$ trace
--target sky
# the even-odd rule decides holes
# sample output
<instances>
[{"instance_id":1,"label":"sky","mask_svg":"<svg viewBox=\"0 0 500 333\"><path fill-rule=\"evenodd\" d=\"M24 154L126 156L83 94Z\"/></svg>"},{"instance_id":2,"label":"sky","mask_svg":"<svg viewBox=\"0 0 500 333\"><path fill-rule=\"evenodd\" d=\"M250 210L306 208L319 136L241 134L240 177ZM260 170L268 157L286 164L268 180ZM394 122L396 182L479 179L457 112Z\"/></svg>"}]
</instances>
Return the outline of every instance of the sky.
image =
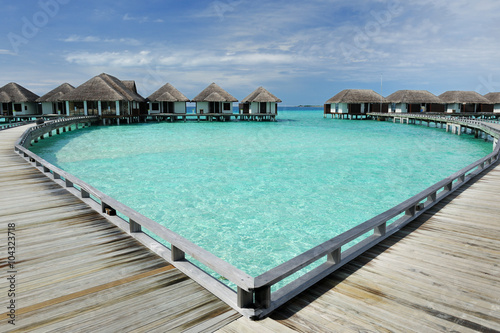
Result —
<instances>
[{"instance_id":1,"label":"sky","mask_svg":"<svg viewBox=\"0 0 500 333\"><path fill-rule=\"evenodd\" d=\"M77 86L103 72L125 80L135 80L140 94L147 97L168 81L189 98L193 98L213 81L241 101L260 85L284 101L282 105L321 104L343 89L371 89L386 96L400 89L423 89L438 95L449 90L473 90L483 94L500 90L500 0L348 0L264 0L217 0L213 1L177 0L110 1L104 0L27 0L15 1L0 0L0 86L14 81L41 96L64 82Z\"/></svg>"}]
</instances>

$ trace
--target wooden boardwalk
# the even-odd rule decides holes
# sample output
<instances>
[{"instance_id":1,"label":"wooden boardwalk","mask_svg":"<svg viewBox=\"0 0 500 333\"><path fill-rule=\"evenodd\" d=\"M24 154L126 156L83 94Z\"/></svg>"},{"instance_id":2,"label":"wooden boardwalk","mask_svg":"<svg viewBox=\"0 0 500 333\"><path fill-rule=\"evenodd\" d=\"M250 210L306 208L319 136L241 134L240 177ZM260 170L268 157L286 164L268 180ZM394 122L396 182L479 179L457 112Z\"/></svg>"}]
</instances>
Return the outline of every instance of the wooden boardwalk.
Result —
<instances>
[{"instance_id":1,"label":"wooden boardwalk","mask_svg":"<svg viewBox=\"0 0 500 333\"><path fill-rule=\"evenodd\" d=\"M148 332L213 331L241 316L238 313L161 258L150 251L30 165L15 153L13 145L27 126L0 131L0 257L0 300L2 305L0 312L0 332ZM7 267L7 241L9 223L15 223L15 263L13 267ZM15 326L8 323L7 307L11 298L15 300ZM8 296L9 282L6 277L14 275L14 297Z\"/></svg>"},{"instance_id":2,"label":"wooden boardwalk","mask_svg":"<svg viewBox=\"0 0 500 333\"><path fill-rule=\"evenodd\" d=\"M500 332L500 167L498 163L491 171L460 189L403 229L287 303L272 314L262 325L261 332L494 332ZM248 327L259 323L249 323L244 317L219 330L222 332L249 332Z\"/></svg>"},{"instance_id":3,"label":"wooden boardwalk","mask_svg":"<svg viewBox=\"0 0 500 333\"><path fill-rule=\"evenodd\" d=\"M0 132L0 232L6 239L8 223L16 223L16 327L9 326L5 310L1 310L0 331L114 332L119 331L173 332L180 331L260 332L500 332L500 203L500 166L496 165L487 173L461 188L406 227L284 305L265 320L254 322L242 317L176 269L138 243L12 152L12 144L25 128L17 128ZM9 269L4 265L7 252L5 242L0 242L2 279L0 285L2 304L6 304L8 281L4 277Z\"/></svg>"}]
</instances>

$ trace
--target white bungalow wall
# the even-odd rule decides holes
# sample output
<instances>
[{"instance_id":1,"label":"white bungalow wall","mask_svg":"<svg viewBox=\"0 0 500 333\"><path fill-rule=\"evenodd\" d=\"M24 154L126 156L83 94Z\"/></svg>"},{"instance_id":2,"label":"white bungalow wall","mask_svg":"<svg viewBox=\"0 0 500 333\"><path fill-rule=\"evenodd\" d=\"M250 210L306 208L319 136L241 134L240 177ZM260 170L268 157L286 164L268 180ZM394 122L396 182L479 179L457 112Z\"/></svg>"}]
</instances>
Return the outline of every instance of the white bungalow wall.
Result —
<instances>
[{"instance_id":1,"label":"white bungalow wall","mask_svg":"<svg viewBox=\"0 0 500 333\"><path fill-rule=\"evenodd\" d=\"M262 113L271 114L275 114L275 107L276 103L274 102L266 102L266 108L264 112L261 112L260 107L260 103L258 102L251 102L250 105L249 113L252 114Z\"/></svg>"},{"instance_id":2,"label":"white bungalow wall","mask_svg":"<svg viewBox=\"0 0 500 333\"><path fill-rule=\"evenodd\" d=\"M15 115L29 115L36 114L37 112L37 104L35 103L29 102L23 103L13 103L13 110L15 110L14 105L17 104L21 104L21 111L14 111L15 113Z\"/></svg>"},{"instance_id":3,"label":"white bungalow wall","mask_svg":"<svg viewBox=\"0 0 500 333\"><path fill-rule=\"evenodd\" d=\"M347 103L338 103L336 104L332 104L332 110L333 112L342 113L347 113L349 112L349 108Z\"/></svg>"},{"instance_id":4,"label":"white bungalow wall","mask_svg":"<svg viewBox=\"0 0 500 333\"><path fill-rule=\"evenodd\" d=\"M500 104L495 104L494 107L494 111L492 112L496 113L500 113Z\"/></svg>"},{"instance_id":5,"label":"white bungalow wall","mask_svg":"<svg viewBox=\"0 0 500 333\"><path fill-rule=\"evenodd\" d=\"M209 106L208 102L197 102L196 105L196 113L208 113L209 111Z\"/></svg>"},{"instance_id":6,"label":"white bungalow wall","mask_svg":"<svg viewBox=\"0 0 500 333\"><path fill-rule=\"evenodd\" d=\"M406 103L396 103L396 105L395 112L398 113L406 113L408 112L408 108Z\"/></svg>"},{"instance_id":7,"label":"white bungalow wall","mask_svg":"<svg viewBox=\"0 0 500 333\"><path fill-rule=\"evenodd\" d=\"M42 104L41 102L42 108L42 114L50 114L54 113L53 110L53 103L49 102L43 102Z\"/></svg>"},{"instance_id":8,"label":"white bungalow wall","mask_svg":"<svg viewBox=\"0 0 500 333\"><path fill-rule=\"evenodd\" d=\"M186 103L184 102L174 102L174 113L178 113L182 114L186 113Z\"/></svg>"},{"instance_id":9,"label":"white bungalow wall","mask_svg":"<svg viewBox=\"0 0 500 333\"><path fill-rule=\"evenodd\" d=\"M451 113L455 112L456 113L460 113L461 111L461 105L457 103L453 103L455 104L447 104L447 108L446 111L447 113Z\"/></svg>"},{"instance_id":10,"label":"white bungalow wall","mask_svg":"<svg viewBox=\"0 0 500 333\"><path fill-rule=\"evenodd\" d=\"M228 114L232 114L233 112L232 107L233 109L233 103L231 102L222 102L221 101L220 106L221 113ZM225 104L229 104L229 110L224 110L224 106Z\"/></svg>"}]
</instances>

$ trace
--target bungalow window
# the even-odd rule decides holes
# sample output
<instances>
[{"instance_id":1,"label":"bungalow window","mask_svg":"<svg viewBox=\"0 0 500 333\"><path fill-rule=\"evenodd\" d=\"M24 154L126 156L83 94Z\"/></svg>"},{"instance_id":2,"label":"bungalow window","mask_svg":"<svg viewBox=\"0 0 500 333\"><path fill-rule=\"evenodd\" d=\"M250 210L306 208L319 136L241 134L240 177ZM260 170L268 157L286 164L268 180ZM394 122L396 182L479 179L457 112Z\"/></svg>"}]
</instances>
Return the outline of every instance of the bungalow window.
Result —
<instances>
[{"instance_id":1,"label":"bungalow window","mask_svg":"<svg viewBox=\"0 0 500 333\"><path fill-rule=\"evenodd\" d=\"M223 110L226 111L230 111L231 109L230 103L224 103Z\"/></svg>"},{"instance_id":2,"label":"bungalow window","mask_svg":"<svg viewBox=\"0 0 500 333\"><path fill-rule=\"evenodd\" d=\"M14 104L14 111L19 112L23 111L22 110L22 105L20 104Z\"/></svg>"},{"instance_id":3,"label":"bungalow window","mask_svg":"<svg viewBox=\"0 0 500 333\"><path fill-rule=\"evenodd\" d=\"M159 103L152 103L152 111L159 111Z\"/></svg>"},{"instance_id":4,"label":"bungalow window","mask_svg":"<svg viewBox=\"0 0 500 333\"><path fill-rule=\"evenodd\" d=\"M339 109L339 104L337 103L335 103L335 112L338 113Z\"/></svg>"},{"instance_id":5,"label":"bungalow window","mask_svg":"<svg viewBox=\"0 0 500 333\"><path fill-rule=\"evenodd\" d=\"M395 112L396 110L396 103L391 103L391 108L392 112Z\"/></svg>"}]
</instances>

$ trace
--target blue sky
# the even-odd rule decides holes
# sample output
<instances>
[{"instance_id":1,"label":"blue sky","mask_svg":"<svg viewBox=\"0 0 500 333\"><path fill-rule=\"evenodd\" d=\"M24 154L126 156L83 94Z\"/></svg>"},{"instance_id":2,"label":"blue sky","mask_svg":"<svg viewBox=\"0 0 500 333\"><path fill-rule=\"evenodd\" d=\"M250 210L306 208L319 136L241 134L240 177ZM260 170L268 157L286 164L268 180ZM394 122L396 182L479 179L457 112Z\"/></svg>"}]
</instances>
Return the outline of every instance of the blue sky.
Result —
<instances>
[{"instance_id":1,"label":"blue sky","mask_svg":"<svg viewBox=\"0 0 500 333\"><path fill-rule=\"evenodd\" d=\"M77 86L103 71L124 80L134 78L141 94L146 97L168 81L191 99L213 81L240 100L259 86L263 86L282 99L284 105L321 104L341 90L348 88L372 89L386 96L399 89L424 89L438 95L448 90L474 90L483 94L500 89L500 1L496 0L373 0L315 0L301 1L225 0L205 1L183 0L120 1L92 0L84 1L68 0L12 1L0 0L0 85L14 81L41 95L66 81Z\"/></svg>"}]
</instances>

